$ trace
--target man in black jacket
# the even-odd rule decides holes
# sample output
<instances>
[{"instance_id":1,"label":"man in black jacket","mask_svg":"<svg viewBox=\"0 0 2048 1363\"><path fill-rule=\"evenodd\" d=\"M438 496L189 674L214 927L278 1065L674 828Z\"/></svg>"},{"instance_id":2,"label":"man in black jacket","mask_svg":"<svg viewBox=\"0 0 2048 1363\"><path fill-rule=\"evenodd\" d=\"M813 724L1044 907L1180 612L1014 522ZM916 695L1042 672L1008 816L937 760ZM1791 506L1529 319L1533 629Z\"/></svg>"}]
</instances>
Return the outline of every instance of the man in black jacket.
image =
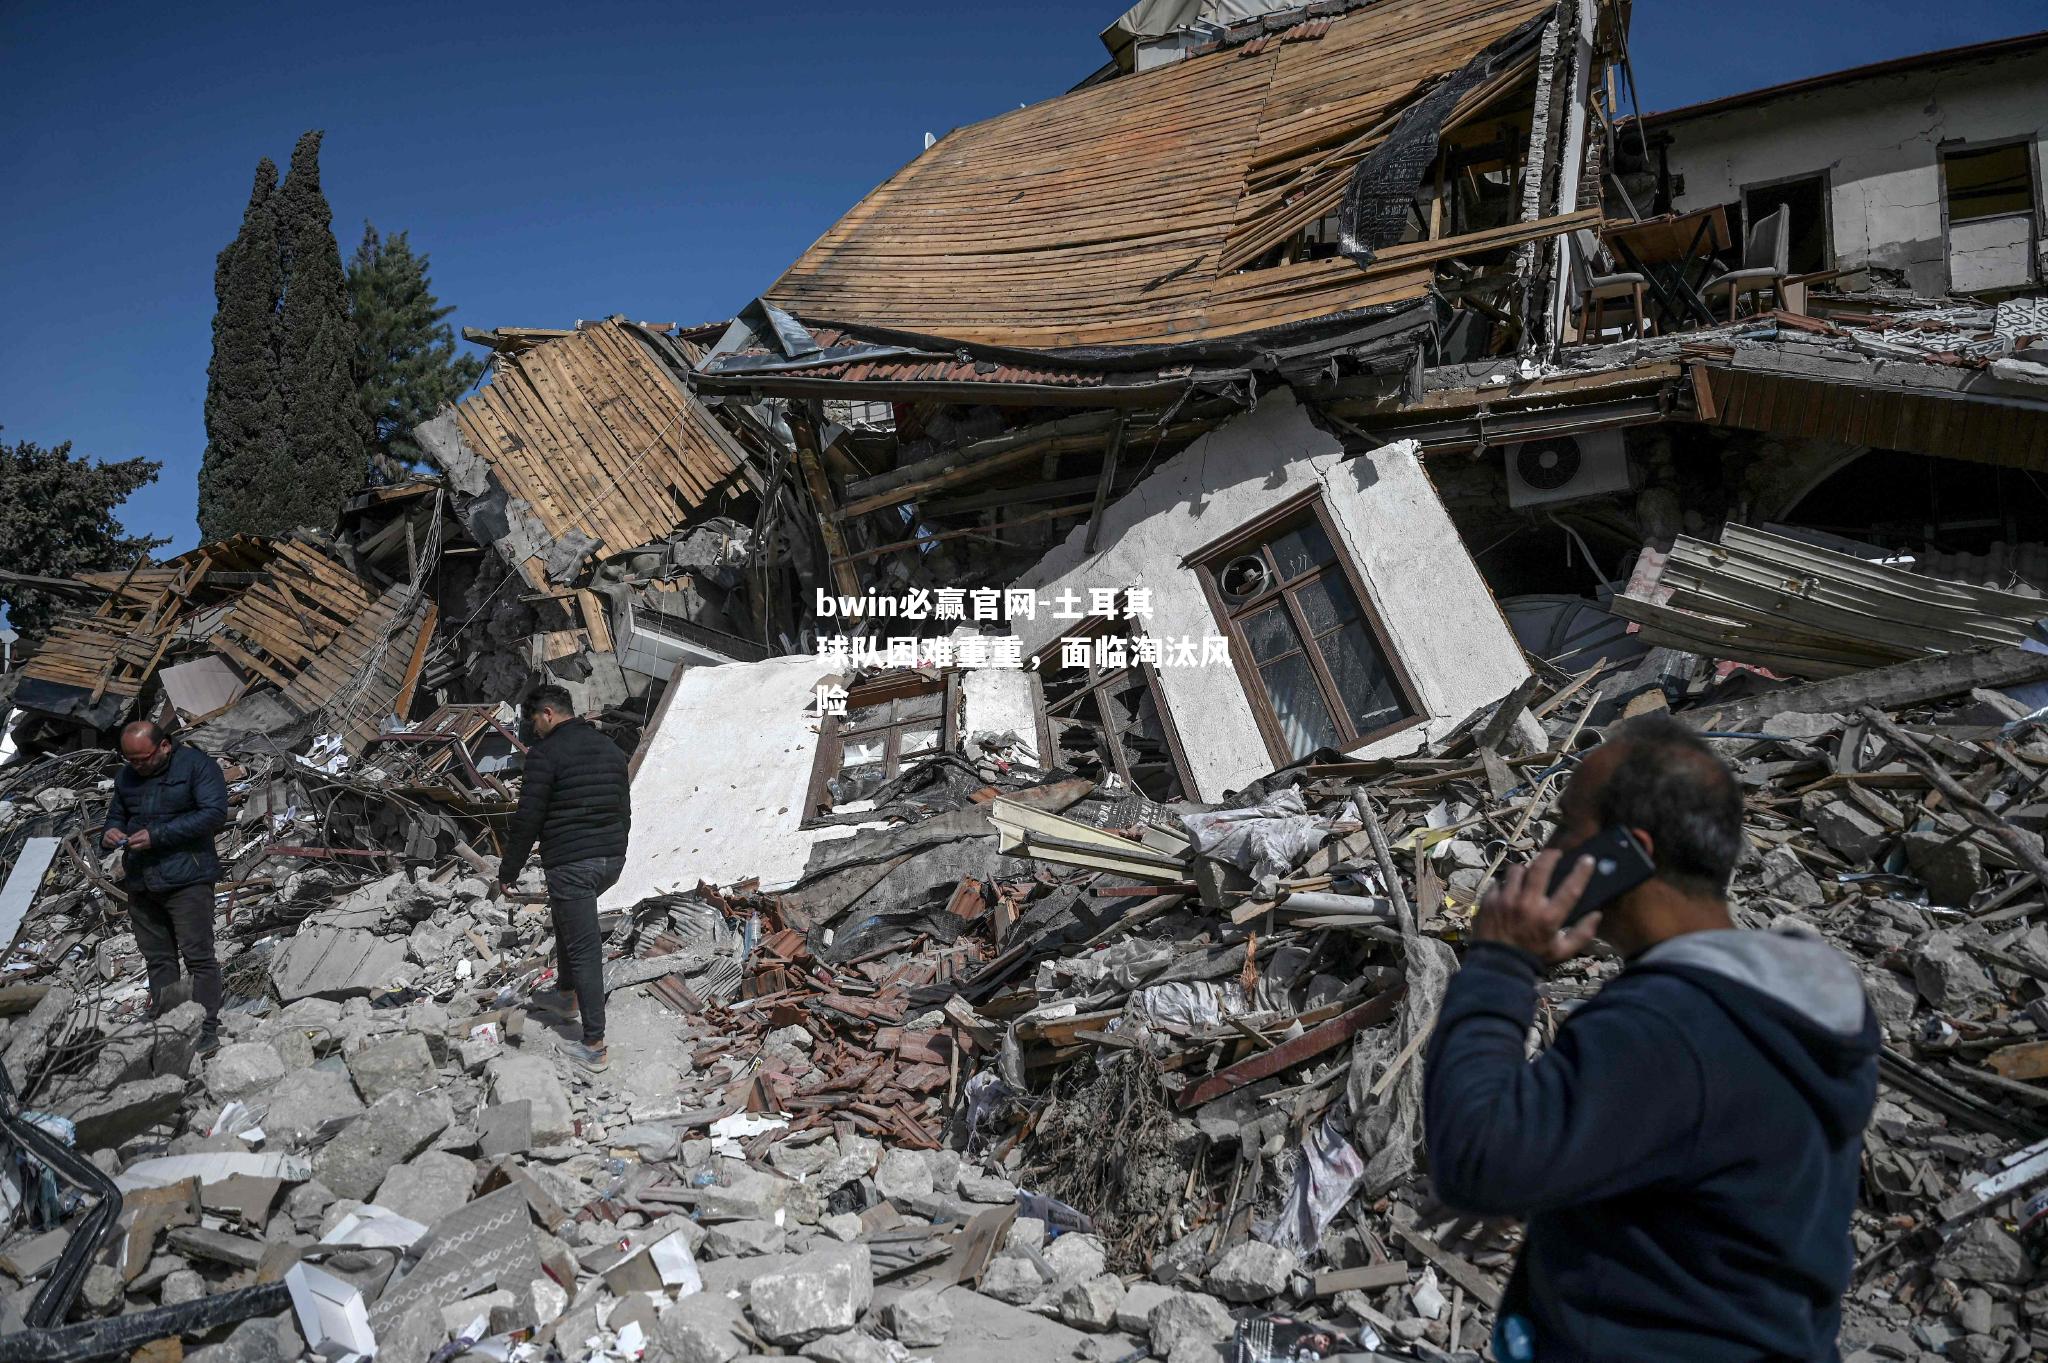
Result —
<instances>
[{"instance_id":1,"label":"man in black jacket","mask_svg":"<svg viewBox=\"0 0 2048 1363\"><path fill-rule=\"evenodd\" d=\"M223 987L214 941L214 886L221 874L213 838L228 820L228 789L217 761L194 747L173 743L154 723L139 722L126 725L118 741L125 766L116 773L102 846L123 849L123 891L139 949L145 961L152 1015L163 1013L180 978L180 958L191 977L191 995L207 1012L199 1050L209 1055L216 1046Z\"/></svg>"},{"instance_id":2,"label":"man in black jacket","mask_svg":"<svg viewBox=\"0 0 2048 1363\"><path fill-rule=\"evenodd\" d=\"M557 946L558 991L535 998L541 1008L572 1015L580 1008L583 1041L574 1054L585 1067L600 1071L607 1066L602 950L596 899L617 881L624 866L631 820L628 763L625 753L596 727L574 716L572 699L564 688L547 685L535 689L527 704L536 741L527 749L520 800L512 819L499 878L502 888L513 886L538 839Z\"/></svg>"},{"instance_id":3,"label":"man in black jacket","mask_svg":"<svg viewBox=\"0 0 2048 1363\"><path fill-rule=\"evenodd\" d=\"M1449 985L1426 1059L1425 1120L1432 1186L1449 1205L1471 1213L1527 1217L1526 1243L1498 1313L1493 1355L1503 1363L1660 1360L1669 1363L1834 1363L1841 1301L1854 1262L1848 1224L1856 1201L1863 1129L1875 1104L1880 1033L1853 963L1809 931L1736 930L1724 894L1743 841L1741 792L1728 768L1686 727L1666 716L1629 722L1585 758L1564 794L1552 850L1509 872L1484 896L1464 966ZM1584 949L1597 933L1626 959L1626 968L1569 1016L1549 1050L1527 1063L1524 1050L1543 971ZM1615 826L1629 830L1656 867L1653 878L1567 930L1562 925L1595 870L1583 856L1554 894L1547 891L1564 850Z\"/></svg>"}]
</instances>

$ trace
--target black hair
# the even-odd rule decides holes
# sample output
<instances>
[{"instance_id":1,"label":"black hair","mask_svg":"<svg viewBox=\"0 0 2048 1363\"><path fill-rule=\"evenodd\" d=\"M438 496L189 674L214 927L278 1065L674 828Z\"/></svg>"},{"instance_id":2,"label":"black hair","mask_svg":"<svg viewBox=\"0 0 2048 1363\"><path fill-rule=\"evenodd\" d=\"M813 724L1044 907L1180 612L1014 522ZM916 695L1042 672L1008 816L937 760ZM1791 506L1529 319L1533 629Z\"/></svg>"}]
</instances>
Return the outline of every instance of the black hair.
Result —
<instances>
[{"instance_id":1,"label":"black hair","mask_svg":"<svg viewBox=\"0 0 2048 1363\"><path fill-rule=\"evenodd\" d=\"M554 684L544 684L535 688L528 696L525 709L529 715L544 707L553 709L562 716L573 718L575 714L574 702L567 688Z\"/></svg>"},{"instance_id":2,"label":"black hair","mask_svg":"<svg viewBox=\"0 0 2048 1363\"><path fill-rule=\"evenodd\" d=\"M1731 769L1694 731L1670 715L1652 714L1629 720L1607 733L1606 743L1621 746L1622 755L1596 796L1599 825L1639 828L1651 834L1658 877L1689 893L1724 894L1743 848L1743 795Z\"/></svg>"}]
</instances>

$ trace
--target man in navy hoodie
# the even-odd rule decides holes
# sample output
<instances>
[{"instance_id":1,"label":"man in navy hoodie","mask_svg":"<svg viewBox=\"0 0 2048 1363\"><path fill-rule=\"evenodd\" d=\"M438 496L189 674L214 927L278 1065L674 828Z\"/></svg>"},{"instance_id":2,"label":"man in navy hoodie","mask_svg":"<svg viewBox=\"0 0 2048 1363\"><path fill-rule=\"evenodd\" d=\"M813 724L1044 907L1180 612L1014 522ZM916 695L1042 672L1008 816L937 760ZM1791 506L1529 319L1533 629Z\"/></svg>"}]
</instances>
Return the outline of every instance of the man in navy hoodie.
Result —
<instances>
[{"instance_id":1,"label":"man in navy hoodie","mask_svg":"<svg viewBox=\"0 0 2048 1363\"><path fill-rule=\"evenodd\" d=\"M1528 866L1511 868L1484 896L1463 968L1450 982L1426 1059L1425 1120L1431 1179L1440 1198L1464 1212L1527 1218L1525 1246L1503 1299L1493 1345L1501 1362L1834 1363L1841 1302L1853 1264L1849 1224L1857 1193L1863 1129L1874 1106L1881 1035L1852 962L1809 932L1736 930L1724 894L1743 843L1741 791L1726 766L1684 725L1662 715L1626 723L1586 757L1563 794L1553 846ZM1584 856L1553 895L1546 891L1564 850L1614 826L1627 829L1654 862L1655 877L1566 930L1562 924L1594 871ZM1625 958L1626 968L1568 1017L1548 1051L1524 1060L1542 973L1586 948L1596 933Z\"/></svg>"}]
</instances>

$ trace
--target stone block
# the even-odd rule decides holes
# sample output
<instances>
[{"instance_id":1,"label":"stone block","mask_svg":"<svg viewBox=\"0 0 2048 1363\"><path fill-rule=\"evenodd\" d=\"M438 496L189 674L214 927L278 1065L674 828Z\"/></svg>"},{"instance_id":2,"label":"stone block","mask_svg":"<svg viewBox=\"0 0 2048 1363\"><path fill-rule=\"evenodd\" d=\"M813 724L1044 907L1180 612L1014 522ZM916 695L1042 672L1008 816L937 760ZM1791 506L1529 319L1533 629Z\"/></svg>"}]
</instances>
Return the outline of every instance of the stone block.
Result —
<instances>
[{"instance_id":1,"label":"stone block","mask_svg":"<svg viewBox=\"0 0 2048 1363\"><path fill-rule=\"evenodd\" d=\"M403 1091L417 1092L433 1087L439 1078L426 1041L418 1032L404 1032L374 1040L345 1056L348 1070L365 1103L373 1103L388 1093Z\"/></svg>"},{"instance_id":2,"label":"stone block","mask_svg":"<svg viewBox=\"0 0 2048 1363\"><path fill-rule=\"evenodd\" d=\"M1239 1303L1261 1302L1278 1295L1285 1290L1299 1259L1293 1252L1258 1241L1247 1241L1226 1253L1208 1275L1207 1284L1212 1292L1227 1301Z\"/></svg>"},{"instance_id":3,"label":"stone block","mask_svg":"<svg viewBox=\"0 0 2048 1363\"><path fill-rule=\"evenodd\" d=\"M1956 841L1950 833L1935 831L1920 831L1907 833L1903 841L1908 863L1914 875L1927 889L1934 905L1960 909L1967 908L1975 895L1986 886L1981 849L1971 840Z\"/></svg>"},{"instance_id":4,"label":"stone block","mask_svg":"<svg viewBox=\"0 0 2048 1363\"><path fill-rule=\"evenodd\" d=\"M856 1244L807 1254L780 1270L754 1279L748 1292L756 1328L770 1343L797 1344L852 1328L869 1305L873 1294L872 1266L866 1245Z\"/></svg>"},{"instance_id":5,"label":"stone block","mask_svg":"<svg viewBox=\"0 0 2048 1363\"><path fill-rule=\"evenodd\" d=\"M1148 1333L1151 1311L1175 1294L1172 1288L1140 1279L1129 1287L1117 1305L1114 1318L1114 1328L1128 1334L1142 1337Z\"/></svg>"},{"instance_id":6,"label":"stone block","mask_svg":"<svg viewBox=\"0 0 2048 1363\"><path fill-rule=\"evenodd\" d=\"M534 1143L543 1146L567 1143L574 1135L573 1113L567 1091L554 1066L541 1056L507 1053L491 1061L486 1068L494 1102L503 1105L525 1101L531 1104L531 1137Z\"/></svg>"},{"instance_id":7,"label":"stone block","mask_svg":"<svg viewBox=\"0 0 2048 1363\"><path fill-rule=\"evenodd\" d=\"M953 1328L955 1315L936 1290L925 1288L908 1291L888 1302L879 1313L883 1327L901 1343L913 1349L934 1348L942 1344Z\"/></svg>"},{"instance_id":8,"label":"stone block","mask_svg":"<svg viewBox=\"0 0 2048 1363\"><path fill-rule=\"evenodd\" d=\"M1013 1305L1022 1306L1038 1298L1049 1284L1033 1260L1020 1254L1003 1254L991 1261L984 1273L979 1289L985 1296Z\"/></svg>"},{"instance_id":9,"label":"stone block","mask_svg":"<svg viewBox=\"0 0 2048 1363\"><path fill-rule=\"evenodd\" d=\"M703 1248L708 1258L756 1256L782 1253L785 1242L785 1232L783 1227L765 1219L723 1223L709 1228L703 1239Z\"/></svg>"},{"instance_id":10,"label":"stone block","mask_svg":"<svg viewBox=\"0 0 2048 1363\"><path fill-rule=\"evenodd\" d=\"M1061 1282L1098 1276L1106 1269L1106 1251L1100 1239L1091 1235L1070 1232L1056 1238L1042 1256Z\"/></svg>"},{"instance_id":11,"label":"stone block","mask_svg":"<svg viewBox=\"0 0 2048 1363\"><path fill-rule=\"evenodd\" d=\"M1057 1302L1059 1319L1070 1327L1091 1332L1106 1331L1115 1325L1118 1308L1125 1294L1123 1281L1114 1274L1105 1273L1068 1284L1061 1292Z\"/></svg>"},{"instance_id":12,"label":"stone block","mask_svg":"<svg viewBox=\"0 0 2048 1363\"><path fill-rule=\"evenodd\" d=\"M331 1122L343 1122L362 1113L365 1108L347 1072L319 1065L294 1071L270 1092L263 1127L274 1148L306 1147L314 1143L325 1125Z\"/></svg>"},{"instance_id":13,"label":"stone block","mask_svg":"<svg viewBox=\"0 0 2048 1363\"><path fill-rule=\"evenodd\" d=\"M1192 1344L1211 1348L1234 1333L1235 1322L1228 1310L1219 1300L1206 1294L1181 1292L1174 1294L1154 1308L1147 1321L1154 1357L1169 1357L1182 1345Z\"/></svg>"},{"instance_id":14,"label":"stone block","mask_svg":"<svg viewBox=\"0 0 2048 1363\"><path fill-rule=\"evenodd\" d=\"M687 1296L660 1314L646 1357L647 1363L728 1363L745 1351L734 1328L741 1323L736 1306L720 1294L701 1292ZM579 1348L563 1347L564 1356L572 1359L582 1356Z\"/></svg>"},{"instance_id":15,"label":"stone block","mask_svg":"<svg viewBox=\"0 0 2048 1363\"><path fill-rule=\"evenodd\" d=\"M1956 933L1943 931L1931 934L1911 951L1911 960L1915 982L1922 997L1940 1011L1953 1015L1965 1015L1998 1001L1999 991L1989 971L1970 953Z\"/></svg>"},{"instance_id":16,"label":"stone block","mask_svg":"<svg viewBox=\"0 0 2048 1363\"><path fill-rule=\"evenodd\" d=\"M411 1159L452 1123L453 1115L445 1095L394 1093L385 1096L351 1121L315 1156L314 1175L338 1196L363 1201L371 1197L392 1165Z\"/></svg>"},{"instance_id":17,"label":"stone block","mask_svg":"<svg viewBox=\"0 0 2048 1363\"><path fill-rule=\"evenodd\" d=\"M469 1202L475 1181L475 1168L469 1160L447 1152L430 1150L404 1165L393 1168L380 1185L373 1201L429 1227Z\"/></svg>"},{"instance_id":18,"label":"stone block","mask_svg":"<svg viewBox=\"0 0 2048 1363\"><path fill-rule=\"evenodd\" d=\"M206 1083L209 1094L221 1101L246 1100L267 1092L287 1076L287 1068L275 1047L263 1042L240 1042L224 1046L207 1062Z\"/></svg>"}]
</instances>

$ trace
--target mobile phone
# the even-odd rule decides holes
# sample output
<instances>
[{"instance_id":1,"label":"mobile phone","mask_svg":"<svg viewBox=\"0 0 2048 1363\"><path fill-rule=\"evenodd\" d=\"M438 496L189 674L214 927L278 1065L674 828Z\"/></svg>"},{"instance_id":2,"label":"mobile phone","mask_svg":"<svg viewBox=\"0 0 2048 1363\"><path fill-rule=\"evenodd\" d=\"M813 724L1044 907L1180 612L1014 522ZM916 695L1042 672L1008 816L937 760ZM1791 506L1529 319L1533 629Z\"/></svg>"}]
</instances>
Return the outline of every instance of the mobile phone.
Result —
<instances>
[{"instance_id":1,"label":"mobile phone","mask_svg":"<svg viewBox=\"0 0 2048 1363\"><path fill-rule=\"evenodd\" d=\"M1607 905L1654 876L1656 868L1627 828L1618 825L1609 827L1566 852L1557 865L1547 892L1554 894L1580 858L1589 855L1595 858L1594 874L1578 901L1566 916L1565 925L1570 926L1591 912Z\"/></svg>"}]
</instances>

